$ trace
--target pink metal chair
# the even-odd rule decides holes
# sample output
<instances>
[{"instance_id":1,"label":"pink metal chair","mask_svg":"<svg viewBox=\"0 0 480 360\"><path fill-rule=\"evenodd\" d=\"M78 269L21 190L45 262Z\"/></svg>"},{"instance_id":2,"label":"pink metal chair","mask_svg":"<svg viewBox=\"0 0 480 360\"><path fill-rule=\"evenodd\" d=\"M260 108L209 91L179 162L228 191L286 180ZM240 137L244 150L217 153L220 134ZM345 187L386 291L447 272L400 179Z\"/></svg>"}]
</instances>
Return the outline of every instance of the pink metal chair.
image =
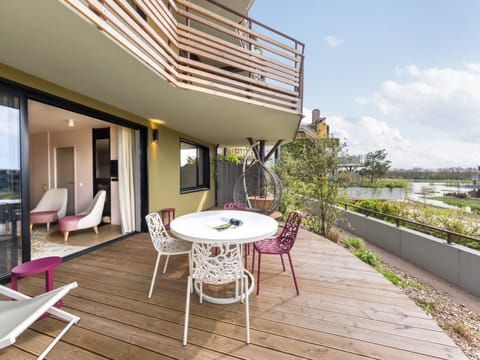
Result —
<instances>
[{"instance_id":1,"label":"pink metal chair","mask_svg":"<svg viewBox=\"0 0 480 360\"><path fill-rule=\"evenodd\" d=\"M285 268L283 257L283 254L287 254L289 259L290 266L297 294L299 296L299 291L290 252L295 242L302 218L301 214L297 211L290 213L283 229L279 236L258 241L254 243L252 267L252 273L254 273L255 256L255 252L258 252L257 290L256 294L259 295L260 279L261 255L264 254L277 254L280 256L284 272Z\"/></svg>"},{"instance_id":2,"label":"pink metal chair","mask_svg":"<svg viewBox=\"0 0 480 360\"><path fill-rule=\"evenodd\" d=\"M165 208L160 210L161 215L161 219L163 223L166 230L170 230L170 225L171 221L175 219L175 208Z\"/></svg>"},{"instance_id":3,"label":"pink metal chair","mask_svg":"<svg viewBox=\"0 0 480 360\"><path fill-rule=\"evenodd\" d=\"M224 210L245 210L245 208L246 208L244 204L236 202L229 202L224 204Z\"/></svg>"}]
</instances>

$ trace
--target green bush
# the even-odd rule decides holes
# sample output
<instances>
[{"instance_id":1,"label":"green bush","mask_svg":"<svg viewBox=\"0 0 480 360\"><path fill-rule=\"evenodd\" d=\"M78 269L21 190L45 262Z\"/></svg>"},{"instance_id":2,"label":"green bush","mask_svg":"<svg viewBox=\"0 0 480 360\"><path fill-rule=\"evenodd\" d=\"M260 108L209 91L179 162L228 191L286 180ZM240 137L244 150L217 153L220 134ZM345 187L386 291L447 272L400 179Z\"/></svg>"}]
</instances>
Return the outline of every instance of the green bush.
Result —
<instances>
[{"instance_id":1,"label":"green bush","mask_svg":"<svg viewBox=\"0 0 480 360\"><path fill-rule=\"evenodd\" d=\"M395 202L385 200L377 199L366 199L364 200L356 201L354 205L383 214L399 217L402 211L399 205ZM379 216L375 215L375 217L385 221L393 222L393 220L386 217ZM368 212L356 209L355 211L368 215Z\"/></svg>"},{"instance_id":2,"label":"green bush","mask_svg":"<svg viewBox=\"0 0 480 360\"><path fill-rule=\"evenodd\" d=\"M379 270L384 276L386 278L392 283L403 288L406 287L412 287L416 288L420 290L424 290L424 287L420 284L412 280L408 279L396 274L390 270L384 269L383 268Z\"/></svg>"},{"instance_id":3,"label":"green bush","mask_svg":"<svg viewBox=\"0 0 480 360\"><path fill-rule=\"evenodd\" d=\"M238 155L234 154L228 154L230 155L222 156L218 156L217 160L218 159L220 161L227 161L232 163L236 165L241 165L243 160Z\"/></svg>"},{"instance_id":4,"label":"green bush","mask_svg":"<svg viewBox=\"0 0 480 360\"><path fill-rule=\"evenodd\" d=\"M359 238L350 238L344 241L344 242L348 247L352 247L358 250L362 250L365 249L365 245L363 240Z\"/></svg>"},{"instance_id":5,"label":"green bush","mask_svg":"<svg viewBox=\"0 0 480 360\"><path fill-rule=\"evenodd\" d=\"M366 263L374 267L377 267L380 263L378 259L374 253L368 250L362 249L361 250L357 250L354 254L361 260Z\"/></svg>"}]
</instances>

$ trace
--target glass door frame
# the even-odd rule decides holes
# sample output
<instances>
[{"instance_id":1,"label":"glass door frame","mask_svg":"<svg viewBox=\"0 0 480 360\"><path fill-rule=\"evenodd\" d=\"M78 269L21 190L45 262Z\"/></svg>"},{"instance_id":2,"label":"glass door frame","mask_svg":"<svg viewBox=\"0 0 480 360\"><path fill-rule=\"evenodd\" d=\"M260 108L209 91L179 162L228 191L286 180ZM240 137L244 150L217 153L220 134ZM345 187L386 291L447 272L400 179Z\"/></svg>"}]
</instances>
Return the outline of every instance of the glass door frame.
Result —
<instances>
[{"instance_id":1,"label":"glass door frame","mask_svg":"<svg viewBox=\"0 0 480 360\"><path fill-rule=\"evenodd\" d=\"M30 198L29 187L29 142L28 119L28 100L32 100L88 116L120 126L123 126L135 130L139 132L139 165L141 174L139 186L140 190L141 203L140 208L140 219L147 213L149 208L148 185L148 161L147 157L148 139L148 127L144 125L120 118L114 115L53 95L7 79L0 78L0 90L10 95L18 97L20 102L20 148L21 196L22 206L21 214L22 218L21 222L22 240L22 262L30 261L31 251L30 231L29 227L30 217L30 211L29 202ZM140 225L141 231L146 231L146 224L142 220Z\"/></svg>"},{"instance_id":2,"label":"glass door frame","mask_svg":"<svg viewBox=\"0 0 480 360\"><path fill-rule=\"evenodd\" d=\"M20 168L21 210L21 219L20 224L21 228L22 250L22 263L30 260L31 247L29 221L29 206L25 206L25 204L29 204L29 176L28 172L29 164L28 122L27 119L28 110L27 105L27 99L24 93L19 89L4 83L0 80L0 90L8 95L19 99L19 128L20 160Z\"/></svg>"}]
</instances>

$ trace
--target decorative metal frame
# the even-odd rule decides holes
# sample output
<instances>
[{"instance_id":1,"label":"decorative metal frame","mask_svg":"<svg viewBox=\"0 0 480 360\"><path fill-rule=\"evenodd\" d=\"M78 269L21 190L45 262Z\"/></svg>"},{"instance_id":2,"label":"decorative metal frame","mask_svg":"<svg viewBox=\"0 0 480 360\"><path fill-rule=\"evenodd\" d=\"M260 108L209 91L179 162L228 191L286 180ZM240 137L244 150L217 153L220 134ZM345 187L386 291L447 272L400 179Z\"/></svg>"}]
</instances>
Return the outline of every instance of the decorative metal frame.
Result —
<instances>
[{"instance_id":1,"label":"decorative metal frame","mask_svg":"<svg viewBox=\"0 0 480 360\"><path fill-rule=\"evenodd\" d=\"M148 298L151 298L154 286L161 255L167 255L164 266L163 273L165 273L167 268L169 257L171 255L175 255L188 254L189 258L189 268L191 272L191 251L192 243L187 241L177 239L170 237L163 223L159 214L155 212L147 215L145 217L151 239L154 246L158 253L149 291Z\"/></svg>"},{"instance_id":2,"label":"decorative metal frame","mask_svg":"<svg viewBox=\"0 0 480 360\"><path fill-rule=\"evenodd\" d=\"M258 159L253 160L247 167L248 155L259 143L257 142L250 147L246 153L243 163L243 170L242 174L236 181L233 194L234 202L238 203L245 204L247 209L251 209L269 215L278 209L279 204L282 194L282 188L281 181L274 171L266 166Z\"/></svg>"},{"instance_id":3,"label":"decorative metal frame","mask_svg":"<svg viewBox=\"0 0 480 360\"><path fill-rule=\"evenodd\" d=\"M245 302L246 341L247 345L250 341L248 286L248 275L242 264L242 258L241 245L228 243L213 242L211 243L193 243L192 248L192 269L191 274L188 278L186 299L185 316L183 345L187 345L190 299L190 295L194 287L199 294L201 304L203 301L203 284L220 285L235 282L235 296L238 302ZM238 294L238 285L239 281L241 294Z\"/></svg>"}]
</instances>

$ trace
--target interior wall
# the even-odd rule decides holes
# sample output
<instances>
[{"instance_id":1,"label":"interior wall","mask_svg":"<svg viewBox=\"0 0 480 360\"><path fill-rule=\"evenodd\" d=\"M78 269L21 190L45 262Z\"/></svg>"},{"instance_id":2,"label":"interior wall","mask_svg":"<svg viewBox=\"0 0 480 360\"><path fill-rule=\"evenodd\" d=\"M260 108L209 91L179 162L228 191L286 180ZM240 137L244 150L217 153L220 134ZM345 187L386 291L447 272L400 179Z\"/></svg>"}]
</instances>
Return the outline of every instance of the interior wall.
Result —
<instances>
[{"instance_id":1,"label":"interior wall","mask_svg":"<svg viewBox=\"0 0 480 360\"><path fill-rule=\"evenodd\" d=\"M47 189L51 188L50 184L49 167L50 169L49 147L49 138L48 133L41 133L39 134L33 134L29 137L30 161L29 166L30 182L29 180L30 201L29 208L32 209L36 206Z\"/></svg>"},{"instance_id":2,"label":"interior wall","mask_svg":"<svg viewBox=\"0 0 480 360\"><path fill-rule=\"evenodd\" d=\"M50 176L52 180L52 187L56 187L55 178L55 148L60 147L74 147L75 157L75 195L76 213L83 211L89 206L93 197L93 171L92 148L92 134L90 129L84 130L74 130L50 133L50 157L52 160L50 167Z\"/></svg>"}]
</instances>

